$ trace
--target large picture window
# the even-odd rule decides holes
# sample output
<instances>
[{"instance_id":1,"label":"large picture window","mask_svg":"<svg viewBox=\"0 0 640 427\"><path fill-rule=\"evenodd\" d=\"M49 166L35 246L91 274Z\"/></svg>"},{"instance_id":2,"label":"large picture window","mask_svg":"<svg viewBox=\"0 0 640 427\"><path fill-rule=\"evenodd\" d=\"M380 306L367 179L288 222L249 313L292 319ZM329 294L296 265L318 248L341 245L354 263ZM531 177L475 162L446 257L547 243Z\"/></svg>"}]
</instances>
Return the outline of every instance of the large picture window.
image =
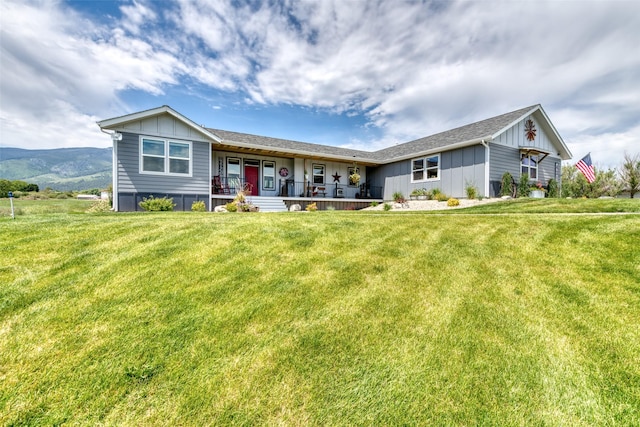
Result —
<instances>
[{"instance_id":1,"label":"large picture window","mask_svg":"<svg viewBox=\"0 0 640 427\"><path fill-rule=\"evenodd\" d=\"M140 168L140 173L161 174L180 175L191 176L191 161L192 151L191 142L181 142L161 139L142 137L140 141L140 153L141 157Z\"/></svg>"},{"instance_id":2,"label":"large picture window","mask_svg":"<svg viewBox=\"0 0 640 427\"><path fill-rule=\"evenodd\" d=\"M431 180L438 180L440 177L439 173L440 169L440 155L435 155L422 158L414 159L412 161L412 182L417 182Z\"/></svg>"},{"instance_id":3,"label":"large picture window","mask_svg":"<svg viewBox=\"0 0 640 427\"><path fill-rule=\"evenodd\" d=\"M539 161L538 159L538 155L522 154L521 159L521 174L528 174L529 178L534 180L537 179L538 171L538 165Z\"/></svg>"},{"instance_id":4,"label":"large picture window","mask_svg":"<svg viewBox=\"0 0 640 427\"><path fill-rule=\"evenodd\" d=\"M313 164L312 175L312 183L315 184L324 184L325 182L325 166L323 165L317 164Z\"/></svg>"}]
</instances>

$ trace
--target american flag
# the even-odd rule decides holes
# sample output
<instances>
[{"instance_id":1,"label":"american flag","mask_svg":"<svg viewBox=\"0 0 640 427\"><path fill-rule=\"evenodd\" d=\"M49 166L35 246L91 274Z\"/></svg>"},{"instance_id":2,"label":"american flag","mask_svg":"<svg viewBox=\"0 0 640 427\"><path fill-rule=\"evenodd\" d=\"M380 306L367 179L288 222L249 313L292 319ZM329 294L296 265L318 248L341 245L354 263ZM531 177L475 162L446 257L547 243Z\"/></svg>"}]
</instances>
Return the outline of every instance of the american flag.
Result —
<instances>
[{"instance_id":1,"label":"american flag","mask_svg":"<svg viewBox=\"0 0 640 427\"><path fill-rule=\"evenodd\" d=\"M590 153L585 156L579 161L577 162L576 166L584 175L586 179L589 183L593 183L595 180L595 171L591 161Z\"/></svg>"}]
</instances>

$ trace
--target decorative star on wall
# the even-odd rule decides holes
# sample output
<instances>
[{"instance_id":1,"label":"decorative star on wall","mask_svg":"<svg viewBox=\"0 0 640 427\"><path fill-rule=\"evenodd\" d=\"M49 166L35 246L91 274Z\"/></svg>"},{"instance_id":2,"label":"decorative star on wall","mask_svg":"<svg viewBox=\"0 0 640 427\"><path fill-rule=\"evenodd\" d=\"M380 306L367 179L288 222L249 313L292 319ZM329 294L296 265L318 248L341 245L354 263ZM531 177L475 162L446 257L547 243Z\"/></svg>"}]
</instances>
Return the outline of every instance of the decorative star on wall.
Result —
<instances>
[{"instance_id":1,"label":"decorative star on wall","mask_svg":"<svg viewBox=\"0 0 640 427\"><path fill-rule=\"evenodd\" d=\"M333 175L332 175L334 182L339 182L341 177L342 176L337 173L337 172Z\"/></svg>"}]
</instances>

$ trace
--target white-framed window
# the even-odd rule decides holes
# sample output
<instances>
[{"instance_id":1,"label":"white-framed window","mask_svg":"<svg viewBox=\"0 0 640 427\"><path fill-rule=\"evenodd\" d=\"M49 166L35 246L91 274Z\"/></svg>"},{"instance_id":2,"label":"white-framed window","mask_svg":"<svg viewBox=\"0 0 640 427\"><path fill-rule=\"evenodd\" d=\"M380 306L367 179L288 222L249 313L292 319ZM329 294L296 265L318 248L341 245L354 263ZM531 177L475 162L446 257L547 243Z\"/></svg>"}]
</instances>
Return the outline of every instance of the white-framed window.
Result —
<instances>
[{"instance_id":1,"label":"white-framed window","mask_svg":"<svg viewBox=\"0 0 640 427\"><path fill-rule=\"evenodd\" d=\"M325 165L317 164L313 164L312 167L312 183L315 184L324 184L325 182Z\"/></svg>"},{"instance_id":2,"label":"white-framed window","mask_svg":"<svg viewBox=\"0 0 640 427\"><path fill-rule=\"evenodd\" d=\"M537 154L521 154L521 174L528 174L530 179L535 180L538 178L538 168L539 158Z\"/></svg>"},{"instance_id":3,"label":"white-framed window","mask_svg":"<svg viewBox=\"0 0 640 427\"><path fill-rule=\"evenodd\" d=\"M233 182L239 182L241 175L241 160L238 158L231 158L230 156L227 160L227 181L230 185Z\"/></svg>"},{"instance_id":4,"label":"white-framed window","mask_svg":"<svg viewBox=\"0 0 640 427\"><path fill-rule=\"evenodd\" d=\"M414 159L412 161L412 182L419 182L431 180L440 180L440 154L430 156Z\"/></svg>"},{"instance_id":5,"label":"white-framed window","mask_svg":"<svg viewBox=\"0 0 640 427\"><path fill-rule=\"evenodd\" d=\"M267 190L271 190L275 189L275 181L276 167L274 161L263 161L262 165L263 167L262 176L263 174L263 189Z\"/></svg>"},{"instance_id":6,"label":"white-framed window","mask_svg":"<svg viewBox=\"0 0 640 427\"><path fill-rule=\"evenodd\" d=\"M179 141L150 137L140 136L140 173L145 174L158 174L188 176L192 176L192 143L188 141Z\"/></svg>"}]
</instances>

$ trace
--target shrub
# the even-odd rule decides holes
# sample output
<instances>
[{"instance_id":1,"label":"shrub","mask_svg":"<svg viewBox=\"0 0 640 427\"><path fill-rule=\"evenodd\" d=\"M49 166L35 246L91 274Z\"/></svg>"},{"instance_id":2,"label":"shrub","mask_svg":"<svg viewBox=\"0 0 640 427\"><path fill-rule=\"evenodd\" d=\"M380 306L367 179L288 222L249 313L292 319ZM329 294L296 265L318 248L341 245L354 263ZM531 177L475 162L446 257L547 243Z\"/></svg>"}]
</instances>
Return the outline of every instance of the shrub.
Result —
<instances>
[{"instance_id":1,"label":"shrub","mask_svg":"<svg viewBox=\"0 0 640 427\"><path fill-rule=\"evenodd\" d=\"M392 208L392 206L388 203L384 203L383 207L384 211L390 211Z\"/></svg>"},{"instance_id":2,"label":"shrub","mask_svg":"<svg viewBox=\"0 0 640 427\"><path fill-rule=\"evenodd\" d=\"M434 199L436 199L438 195L442 193L442 192L439 188L435 188L431 190L431 193Z\"/></svg>"},{"instance_id":3,"label":"shrub","mask_svg":"<svg viewBox=\"0 0 640 427\"><path fill-rule=\"evenodd\" d=\"M526 172L520 175L520 180L518 185L517 192L518 197L527 197L530 191L529 176Z\"/></svg>"},{"instance_id":4,"label":"shrub","mask_svg":"<svg viewBox=\"0 0 640 427\"><path fill-rule=\"evenodd\" d=\"M379 203L380 202L374 201L372 201L370 205L372 207L377 207Z\"/></svg>"},{"instance_id":5,"label":"shrub","mask_svg":"<svg viewBox=\"0 0 640 427\"><path fill-rule=\"evenodd\" d=\"M142 209L146 211L172 211L176 205L173 201L173 199L165 197L161 198L155 198L153 195L148 198L144 198L139 204Z\"/></svg>"},{"instance_id":6,"label":"shrub","mask_svg":"<svg viewBox=\"0 0 640 427\"><path fill-rule=\"evenodd\" d=\"M225 207L227 210L227 212L237 212L238 210L238 206L236 202L230 202L225 205Z\"/></svg>"},{"instance_id":7,"label":"shrub","mask_svg":"<svg viewBox=\"0 0 640 427\"><path fill-rule=\"evenodd\" d=\"M508 172L506 172L502 175L501 184L501 188L500 195L503 196L512 196L513 179L512 175Z\"/></svg>"},{"instance_id":8,"label":"shrub","mask_svg":"<svg viewBox=\"0 0 640 427\"><path fill-rule=\"evenodd\" d=\"M439 192L439 193L435 195L435 199L440 202L446 201L450 198L447 195L441 192Z\"/></svg>"},{"instance_id":9,"label":"shrub","mask_svg":"<svg viewBox=\"0 0 640 427\"><path fill-rule=\"evenodd\" d=\"M206 205L204 201L200 200L201 201L195 201L192 203L191 210L195 212L205 212L206 210Z\"/></svg>"},{"instance_id":10,"label":"shrub","mask_svg":"<svg viewBox=\"0 0 640 427\"><path fill-rule=\"evenodd\" d=\"M111 210L111 204L109 200L98 200L92 204L88 209L87 212L91 213L95 213L108 212Z\"/></svg>"},{"instance_id":11,"label":"shrub","mask_svg":"<svg viewBox=\"0 0 640 427\"><path fill-rule=\"evenodd\" d=\"M476 199L477 195L477 188L471 184L467 184L466 189L467 198L470 199Z\"/></svg>"},{"instance_id":12,"label":"shrub","mask_svg":"<svg viewBox=\"0 0 640 427\"><path fill-rule=\"evenodd\" d=\"M550 179L548 183L548 197L552 198L556 198L559 197L559 190L557 181L554 179Z\"/></svg>"},{"instance_id":13,"label":"shrub","mask_svg":"<svg viewBox=\"0 0 640 427\"><path fill-rule=\"evenodd\" d=\"M392 196L393 200L397 203L403 203L406 201L402 192L397 191L395 192L394 192Z\"/></svg>"},{"instance_id":14,"label":"shrub","mask_svg":"<svg viewBox=\"0 0 640 427\"><path fill-rule=\"evenodd\" d=\"M306 211L310 212L314 212L318 210L316 203L314 202L315 203L308 204L305 209Z\"/></svg>"},{"instance_id":15,"label":"shrub","mask_svg":"<svg viewBox=\"0 0 640 427\"><path fill-rule=\"evenodd\" d=\"M455 206L459 206L460 204L459 200L455 198L449 198L447 201L447 206L451 207Z\"/></svg>"}]
</instances>

